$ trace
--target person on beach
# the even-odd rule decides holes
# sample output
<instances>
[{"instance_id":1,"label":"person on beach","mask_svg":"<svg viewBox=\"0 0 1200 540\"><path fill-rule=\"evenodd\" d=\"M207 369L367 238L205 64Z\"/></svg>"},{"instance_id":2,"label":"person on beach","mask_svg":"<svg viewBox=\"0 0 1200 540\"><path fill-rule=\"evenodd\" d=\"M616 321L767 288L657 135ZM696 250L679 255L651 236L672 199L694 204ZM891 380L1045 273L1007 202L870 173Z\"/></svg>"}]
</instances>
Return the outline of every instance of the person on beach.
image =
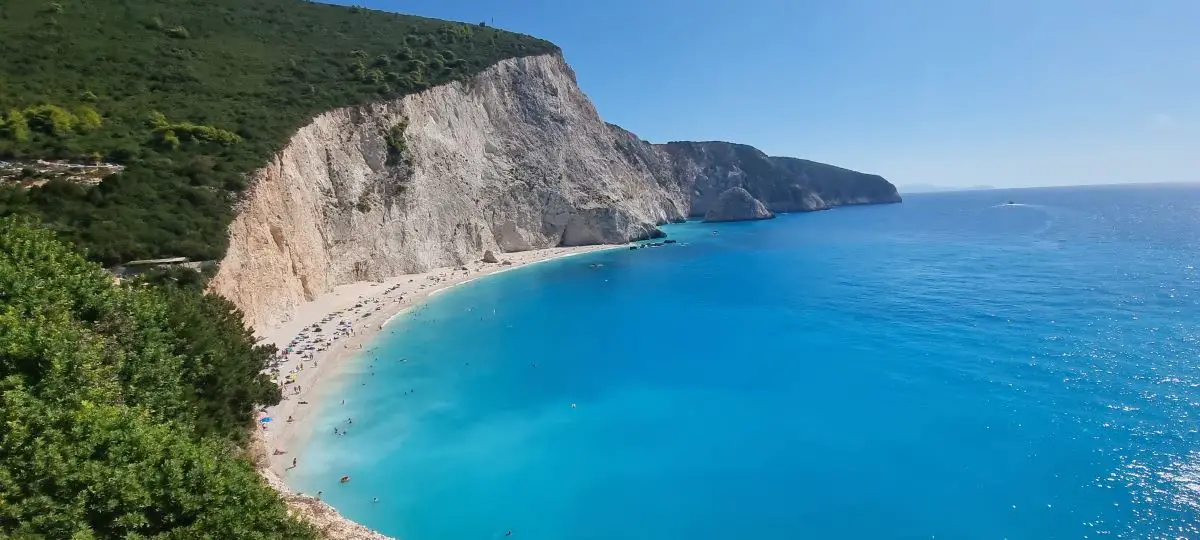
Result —
<instances>
[{"instance_id":1,"label":"person on beach","mask_svg":"<svg viewBox=\"0 0 1200 540\"><path fill-rule=\"evenodd\" d=\"M292 461L292 468L296 468L297 464L297 458L294 457Z\"/></svg>"}]
</instances>

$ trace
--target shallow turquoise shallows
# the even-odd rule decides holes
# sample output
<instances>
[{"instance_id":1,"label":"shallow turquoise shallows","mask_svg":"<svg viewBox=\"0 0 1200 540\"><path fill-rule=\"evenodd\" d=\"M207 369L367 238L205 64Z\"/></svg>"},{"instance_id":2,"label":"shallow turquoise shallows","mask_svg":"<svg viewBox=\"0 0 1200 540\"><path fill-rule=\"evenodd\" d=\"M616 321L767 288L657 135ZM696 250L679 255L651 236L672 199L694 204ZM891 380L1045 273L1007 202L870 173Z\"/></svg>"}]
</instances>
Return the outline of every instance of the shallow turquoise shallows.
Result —
<instances>
[{"instance_id":1,"label":"shallow turquoise shallows","mask_svg":"<svg viewBox=\"0 0 1200 540\"><path fill-rule=\"evenodd\" d=\"M499 275L444 292L410 316L397 318L367 354L329 387L316 431L289 481L308 493L318 492L350 518L405 540L526 539L663 540L1200 538L1200 187L1122 187L996 191L911 196L901 205L846 208L761 222L667 227L679 244L574 257ZM346 437L333 436L333 427L349 427Z\"/></svg>"}]
</instances>

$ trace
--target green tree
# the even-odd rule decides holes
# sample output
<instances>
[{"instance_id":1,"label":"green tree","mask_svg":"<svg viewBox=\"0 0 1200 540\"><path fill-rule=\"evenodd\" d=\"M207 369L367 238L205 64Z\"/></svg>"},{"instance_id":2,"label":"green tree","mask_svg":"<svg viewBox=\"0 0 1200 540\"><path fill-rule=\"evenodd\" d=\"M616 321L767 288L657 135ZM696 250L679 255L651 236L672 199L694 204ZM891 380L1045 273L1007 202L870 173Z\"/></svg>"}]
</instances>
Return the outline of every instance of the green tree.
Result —
<instances>
[{"instance_id":1,"label":"green tree","mask_svg":"<svg viewBox=\"0 0 1200 540\"><path fill-rule=\"evenodd\" d=\"M5 137L19 143L23 143L29 141L30 137L30 131L28 122L23 112L14 109L9 111L3 124L0 129Z\"/></svg>"},{"instance_id":2,"label":"green tree","mask_svg":"<svg viewBox=\"0 0 1200 540\"><path fill-rule=\"evenodd\" d=\"M146 257L187 256L199 261L222 256L233 205L248 181L300 128L321 112L397 96L467 77L505 58L557 52L555 45L525 35L443 21L295 0L205 0L197 3L172 0L64 1L62 13L46 13L46 2L2 1L0 72L0 111L13 111L0 126L0 159L62 159L86 161L96 152L126 168L94 188L77 189L54 181L38 187L0 185L0 215L33 214L106 265ZM200 157L212 164L201 171L192 166ZM428 67L440 55L438 70Z\"/></svg>"},{"instance_id":3,"label":"green tree","mask_svg":"<svg viewBox=\"0 0 1200 540\"><path fill-rule=\"evenodd\" d=\"M239 315L226 300L203 293L199 285L138 280L119 286L101 268L25 219L0 218L0 503L0 538L313 538L313 530L291 519L278 495L262 483L240 445L252 423L255 404L278 403L278 391L261 373L272 350L255 346Z\"/></svg>"},{"instance_id":4,"label":"green tree","mask_svg":"<svg viewBox=\"0 0 1200 540\"><path fill-rule=\"evenodd\" d=\"M185 427L157 420L145 410L85 399L73 404L62 404L42 399L6 383L0 399L0 448L0 536L19 538L150 538L173 539L206 538L315 538L312 529L290 518L279 496L261 482L250 464L218 439L191 439Z\"/></svg>"},{"instance_id":5,"label":"green tree","mask_svg":"<svg viewBox=\"0 0 1200 540\"><path fill-rule=\"evenodd\" d=\"M64 108L56 105L48 104L43 104L25 109L24 114L30 128L35 131L49 135L65 136L73 132L76 122L74 115Z\"/></svg>"},{"instance_id":6,"label":"green tree","mask_svg":"<svg viewBox=\"0 0 1200 540\"><path fill-rule=\"evenodd\" d=\"M100 114L90 106L85 105L77 107L74 116L76 120L76 129L82 132L89 132L100 128L103 124L103 120Z\"/></svg>"}]
</instances>

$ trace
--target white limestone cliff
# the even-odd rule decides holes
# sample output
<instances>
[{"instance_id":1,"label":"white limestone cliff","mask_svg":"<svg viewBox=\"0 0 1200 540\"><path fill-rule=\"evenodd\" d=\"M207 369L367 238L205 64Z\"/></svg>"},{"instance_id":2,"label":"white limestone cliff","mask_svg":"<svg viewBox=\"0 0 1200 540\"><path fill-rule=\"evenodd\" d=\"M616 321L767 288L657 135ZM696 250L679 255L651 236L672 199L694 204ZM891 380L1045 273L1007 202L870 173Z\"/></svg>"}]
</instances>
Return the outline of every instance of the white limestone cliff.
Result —
<instances>
[{"instance_id":1,"label":"white limestone cliff","mask_svg":"<svg viewBox=\"0 0 1200 540\"><path fill-rule=\"evenodd\" d=\"M559 54L503 60L466 83L455 82L389 102L328 111L298 131L282 151L255 176L231 226L229 250L210 286L242 308L249 325L261 330L285 322L299 304L344 283L395 276L480 259L485 251L518 251L553 246L621 242L657 233L654 225L685 218L690 208L684 187L651 170L659 156L639 159L636 152L654 153L653 148L604 123L576 83L574 74ZM400 125L403 149L390 160L386 133Z\"/></svg>"},{"instance_id":2,"label":"white limestone cliff","mask_svg":"<svg viewBox=\"0 0 1200 540\"><path fill-rule=\"evenodd\" d=\"M466 82L454 82L388 102L326 111L296 133L283 150L255 175L230 227L229 249L210 288L232 300L245 314L247 324L261 332L289 321L299 305L343 283L380 279L478 260L488 251L499 253L549 247L623 242L662 234L655 225L706 214L720 194L739 187L772 212L811 211L839 205L900 202L895 187L882 178L805 160L769 157L753 147L723 142L651 144L614 125L603 122L560 54L505 59Z\"/></svg>"}]
</instances>

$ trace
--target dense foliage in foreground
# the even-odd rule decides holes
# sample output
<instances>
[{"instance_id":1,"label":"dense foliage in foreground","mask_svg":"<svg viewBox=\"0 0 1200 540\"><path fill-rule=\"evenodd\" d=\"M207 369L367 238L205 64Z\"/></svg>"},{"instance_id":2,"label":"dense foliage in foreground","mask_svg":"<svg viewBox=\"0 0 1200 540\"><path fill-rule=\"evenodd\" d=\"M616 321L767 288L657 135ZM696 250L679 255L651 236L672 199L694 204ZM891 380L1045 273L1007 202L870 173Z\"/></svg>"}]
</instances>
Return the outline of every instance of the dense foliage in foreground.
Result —
<instances>
[{"instance_id":1,"label":"dense foliage in foreground","mask_svg":"<svg viewBox=\"0 0 1200 540\"><path fill-rule=\"evenodd\" d=\"M35 189L0 185L0 215L29 212L87 250L90 257L108 264L142 258L185 256L198 260L217 259L224 253L231 203L246 186L247 174L264 165L297 129L324 110L402 96L438 84L467 78L502 59L556 51L549 42L486 27L294 0L0 0L0 160L65 159L76 161L104 160L128 167L96 188L56 181Z\"/></svg>"},{"instance_id":2,"label":"dense foliage in foreground","mask_svg":"<svg viewBox=\"0 0 1200 540\"><path fill-rule=\"evenodd\" d=\"M21 218L0 218L0 537L63 539L118 538L312 538L312 530L288 517L283 501L256 474L243 446L254 421L254 405L279 403L279 390L260 373L273 350L256 346L230 302L188 286L137 282L117 286L110 275L44 230Z\"/></svg>"}]
</instances>

